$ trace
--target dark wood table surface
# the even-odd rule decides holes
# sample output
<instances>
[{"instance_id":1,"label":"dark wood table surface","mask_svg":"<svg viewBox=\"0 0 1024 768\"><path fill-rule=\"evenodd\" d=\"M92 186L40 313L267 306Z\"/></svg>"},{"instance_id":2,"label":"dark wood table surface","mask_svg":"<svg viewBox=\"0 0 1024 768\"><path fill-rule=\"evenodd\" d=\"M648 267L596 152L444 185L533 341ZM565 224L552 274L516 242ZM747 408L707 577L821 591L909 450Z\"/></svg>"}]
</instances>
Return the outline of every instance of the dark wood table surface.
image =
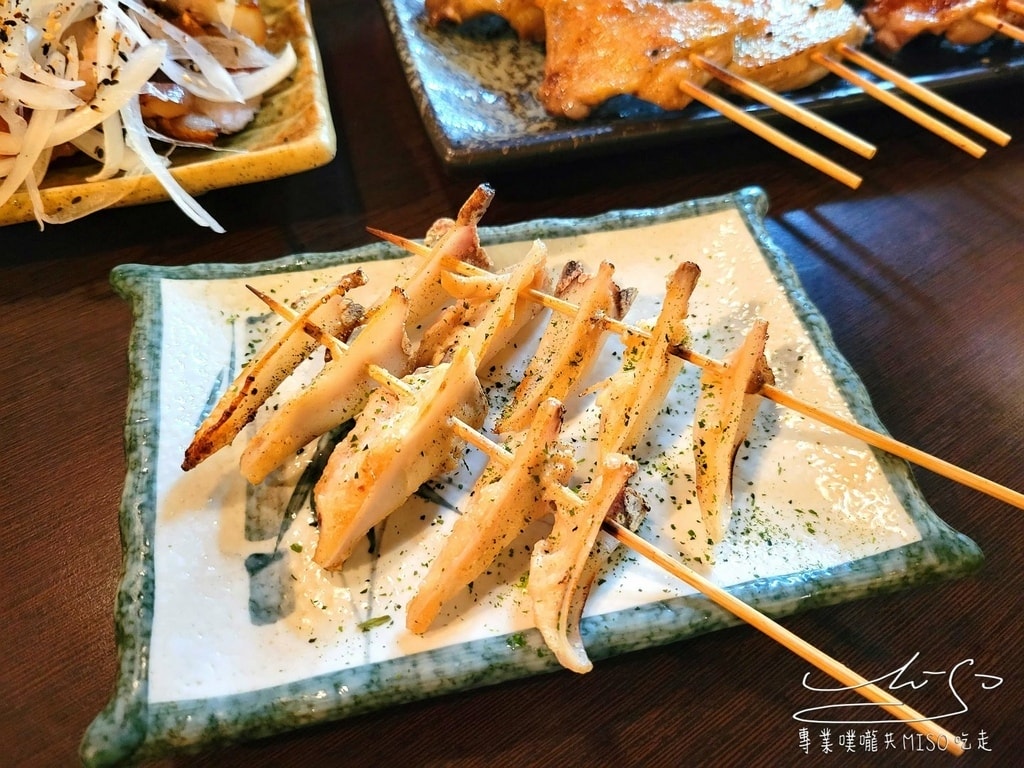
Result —
<instances>
[{"instance_id":1,"label":"dark wood table surface","mask_svg":"<svg viewBox=\"0 0 1024 768\"><path fill-rule=\"evenodd\" d=\"M122 570L117 510L125 471L122 436L128 381L129 308L108 285L110 268L129 261L162 266L216 261L251 262L303 251L339 250L371 242L367 225L416 237L438 216L452 214L476 184L488 180L498 192L484 223L503 224L547 216L592 215L614 208L655 206L759 185L769 196L768 232L796 265L808 293L827 318L839 348L866 384L881 420L897 438L1014 489L1024 489L1024 117L1024 82L1018 77L994 89L958 96L958 102L1015 135L1014 141L976 160L880 106L842 117L843 125L880 146L874 160L844 160L866 180L854 192L743 132L604 157L553 160L543 165L488 173L447 172L434 153L413 102L380 7L370 1L312 2L339 142L337 158L326 167L274 181L208 193L201 201L228 230L223 236L195 227L171 203L105 212L65 226L16 225L0 229L0 415L3 616L0 622L0 766L74 766L83 731L112 695L117 662L112 606ZM817 728L804 755L793 714L808 703L800 681L812 667L754 629L744 626L600 661L587 676L563 672L443 696L247 744L160 761L159 765L519 766L614 765L618 766L953 765L959 758L904 743L905 725L879 725L877 748L839 746L823 755ZM904 678L924 686L900 690L909 703L941 722L970 746L958 764L995 767L1016 764L1024 741L1024 654L1021 650L1024 523L1021 510L919 468L914 474L935 513L979 544L987 557L979 571L962 578L792 616L784 626L869 678L882 676L917 656Z\"/></svg>"}]
</instances>

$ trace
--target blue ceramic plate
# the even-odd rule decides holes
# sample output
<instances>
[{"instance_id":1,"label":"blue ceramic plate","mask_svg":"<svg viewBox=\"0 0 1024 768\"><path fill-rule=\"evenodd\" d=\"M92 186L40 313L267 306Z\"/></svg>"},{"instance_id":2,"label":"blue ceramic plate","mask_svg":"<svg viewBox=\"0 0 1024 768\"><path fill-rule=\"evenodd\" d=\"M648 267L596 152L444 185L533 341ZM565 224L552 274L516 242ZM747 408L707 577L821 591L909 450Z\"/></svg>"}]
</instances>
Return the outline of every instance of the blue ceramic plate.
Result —
<instances>
[{"instance_id":1,"label":"blue ceramic plate","mask_svg":"<svg viewBox=\"0 0 1024 768\"><path fill-rule=\"evenodd\" d=\"M554 157L578 156L678 141L741 130L731 121L698 104L670 113L634 99L616 97L581 123L548 116L535 95L543 75L544 54L540 44L519 41L504 23L494 16L433 29L426 23L422 0L381 0L407 77L429 135L442 161L453 167L496 167ZM875 56L919 83L946 95L1018 81L1024 72L1024 46L1005 37L969 47L954 47L935 37L921 37L890 59ZM877 102L859 89L831 75L811 87L786 95L806 108L834 118L845 111L877 107ZM785 129L787 122L766 107L749 104L744 108ZM867 80L878 80L865 72Z\"/></svg>"},{"instance_id":2,"label":"blue ceramic plate","mask_svg":"<svg viewBox=\"0 0 1024 768\"><path fill-rule=\"evenodd\" d=\"M360 265L369 277L364 300L389 288L401 263L393 246L377 244L342 253L306 254L254 265L201 265L173 268L126 265L113 270L112 282L134 309L126 433L128 469L120 514L125 569L116 604L119 668L114 696L83 737L82 754L87 765L100 766L211 744L253 738L437 695L560 669L533 627L524 581L531 545L546 534L539 522L421 636L406 631L404 607L447 534L483 461L470 450L461 466L390 515L340 573L323 573L310 559L317 540L307 494L319 460L316 444L258 487L247 486L236 465L249 432L187 474L180 469L183 452L202 416L276 322L244 286L249 283L282 299L298 298ZM679 376L638 458L636 486L652 506L639 534L773 617L963 574L981 564L976 544L947 527L926 504L905 464L765 401L736 464L734 516L722 541L709 545L694 499L690 430L700 370L687 366ZM787 258L770 242L762 225L767 202L761 190L747 189L732 195L649 210L616 211L590 219L537 221L481 231L489 252L498 264L518 261L538 237L547 244L552 271L568 260L619 262L616 281L639 290L627 320L640 324L656 316L667 275L681 259L695 261L703 271L690 305L692 347L708 356L725 357L758 316L770 322L768 356L780 388L881 431L861 382L836 349L824 321L805 295ZM732 617L646 561L620 549L589 597L582 634L598 675L604 657L702 634L736 623ZM543 318L503 355L483 385L493 397L520 371ZM594 424L593 394L568 401L567 433L578 447ZM620 364L621 343L610 337L592 380L598 383ZM283 399L312 374L317 362L311 359L276 394Z\"/></svg>"}]
</instances>

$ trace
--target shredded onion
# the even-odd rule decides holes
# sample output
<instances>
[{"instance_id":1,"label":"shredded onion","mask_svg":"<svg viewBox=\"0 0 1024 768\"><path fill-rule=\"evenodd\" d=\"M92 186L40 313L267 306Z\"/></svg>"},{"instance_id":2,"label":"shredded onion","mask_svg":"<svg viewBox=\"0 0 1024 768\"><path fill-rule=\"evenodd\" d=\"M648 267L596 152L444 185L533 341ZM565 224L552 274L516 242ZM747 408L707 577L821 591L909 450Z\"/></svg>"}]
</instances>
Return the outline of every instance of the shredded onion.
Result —
<instances>
[{"instance_id":1,"label":"shredded onion","mask_svg":"<svg viewBox=\"0 0 1024 768\"><path fill-rule=\"evenodd\" d=\"M277 58L274 63L262 69L235 75L234 80L244 100L248 100L259 96L285 79L294 68L297 62L297 55L289 43Z\"/></svg>"},{"instance_id":2,"label":"shredded onion","mask_svg":"<svg viewBox=\"0 0 1024 768\"><path fill-rule=\"evenodd\" d=\"M188 89L192 87L202 88L204 93L195 93L205 98L228 101L241 101L242 99L229 73L214 56L193 38L182 30L174 26L135 0L121 0L121 2L133 12L146 30L152 35L158 34L179 44L190 57L203 76L192 75L190 85L183 82L178 83ZM176 82L175 78L165 68L165 73Z\"/></svg>"},{"instance_id":3,"label":"shredded onion","mask_svg":"<svg viewBox=\"0 0 1024 768\"><path fill-rule=\"evenodd\" d=\"M154 149L152 141L174 145L207 146L146 125L139 94L153 91L149 84L153 80L172 81L190 93L185 107L213 117L220 133L239 131L257 108L263 95L291 74L298 60L290 44L277 56L231 28L236 0L220 0L211 33L192 36L148 7L164 0L25 0L0 5L0 21L6 36L0 58L0 207L19 189L27 193L39 224L65 222L116 202L125 192L75 205L57 215L45 212L40 187L58 146L72 146L100 164L87 180L91 182L119 177L126 180L146 174L155 176L172 200L194 221L221 233L224 229L184 190L169 170L169 161ZM174 3L175 11L188 10L188 1Z\"/></svg>"},{"instance_id":4,"label":"shredded onion","mask_svg":"<svg viewBox=\"0 0 1024 768\"><path fill-rule=\"evenodd\" d=\"M126 131L126 144L136 152L147 169L157 177L168 193L186 215L198 224L209 227L220 234L224 232L223 227L194 200L175 180L167 167L168 163L153 150L145 131L137 94L121 108L121 115Z\"/></svg>"},{"instance_id":5,"label":"shredded onion","mask_svg":"<svg viewBox=\"0 0 1024 768\"><path fill-rule=\"evenodd\" d=\"M135 50L121 69L119 78L108 85L99 87L92 101L67 115L54 128L49 141L49 147L64 143L99 124L110 115L116 113L155 73L164 57L165 45L161 42L155 42Z\"/></svg>"}]
</instances>

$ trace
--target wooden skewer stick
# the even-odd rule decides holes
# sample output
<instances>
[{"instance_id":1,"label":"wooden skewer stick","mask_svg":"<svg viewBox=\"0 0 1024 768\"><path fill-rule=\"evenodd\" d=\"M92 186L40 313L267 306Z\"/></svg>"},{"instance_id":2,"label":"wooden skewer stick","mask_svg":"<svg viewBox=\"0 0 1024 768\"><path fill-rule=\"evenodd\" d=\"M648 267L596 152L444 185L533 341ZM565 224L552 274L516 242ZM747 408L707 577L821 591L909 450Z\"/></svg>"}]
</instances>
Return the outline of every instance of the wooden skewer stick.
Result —
<instances>
[{"instance_id":1,"label":"wooden skewer stick","mask_svg":"<svg viewBox=\"0 0 1024 768\"><path fill-rule=\"evenodd\" d=\"M367 371L369 376L380 385L386 388L396 395L409 402L417 402L417 393L404 381L396 376L386 369L376 364L370 364Z\"/></svg>"},{"instance_id":2,"label":"wooden skewer stick","mask_svg":"<svg viewBox=\"0 0 1024 768\"><path fill-rule=\"evenodd\" d=\"M841 418L771 385L764 385L760 392L766 398L782 406L793 410L893 455L898 456L917 465L1018 508L1024 509L1024 495L888 436Z\"/></svg>"},{"instance_id":3,"label":"wooden skewer stick","mask_svg":"<svg viewBox=\"0 0 1024 768\"><path fill-rule=\"evenodd\" d=\"M690 57L694 64L742 95L767 106L824 136L867 159L873 158L878 149L872 144L851 133L832 122L806 109L766 87L748 79L739 76L696 54Z\"/></svg>"},{"instance_id":4,"label":"wooden skewer stick","mask_svg":"<svg viewBox=\"0 0 1024 768\"><path fill-rule=\"evenodd\" d=\"M1019 0L1006 0L1005 7L1009 11L1020 15L1024 15L1024 3Z\"/></svg>"},{"instance_id":5,"label":"wooden skewer stick","mask_svg":"<svg viewBox=\"0 0 1024 768\"><path fill-rule=\"evenodd\" d=\"M1020 42L1024 42L1024 30L1008 22L989 12L982 11L972 16L972 19L992 29L997 32Z\"/></svg>"},{"instance_id":6,"label":"wooden skewer stick","mask_svg":"<svg viewBox=\"0 0 1024 768\"><path fill-rule=\"evenodd\" d=\"M983 156L986 151L984 147L931 115L863 77L845 65L819 52L811 55L811 59L843 79L860 88L867 94L976 158Z\"/></svg>"},{"instance_id":7,"label":"wooden skewer stick","mask_svg":"<svg viewBox=\"0 0 1024 768\"><path fill-rule=\"evenodd\" d=\"M735 616L762 632L800 657L919 732L946 746L948 753L962 755L962 748L954 735L878 686L804 640L773 620L685 565L669 556L617 521L606 517L602 527L623 544L689 585ZM448 422L456 434L485 453L489 459L507 467L512 460L513 454L461 420L452 417ZM582 505L582 500L571 489L557 485L568 500L576 506Z\"/></svg>"},{"instance_id":8,"label":"wooden skewer stick","mask_svg":"<svg viewBox=\"0 0 1024 768\"><path fill-rule=\"evenodd\" d=\"M347 348L346 344L309 319L303 323L303 330L321 344L334 352L344 352ZM251 285L246 285L246 288L260 299L277 315L290 322L294 322L299 316L294 310Z\"/></svg>"},{"instance_id":9,"label":"wooden skewer stick","mask_svg":"<svg viewBox=\"0 0 1024 768\"><path fill-rule=\"evenodd\" d=\"M944 745L949 753L958 756L962 754L963 748L955 736L921 713L905 704L891 694L825 653L683 564L667 555L616 521L606 518L602 525L604 529L622 543L699 591L718 605L765 634L803 659L905 723L910 727Z\"/></svg>"},{"instance_id":10,"label":"wooden skewer stick","mask_svg":"<svg viewBox=\"0 0 1024 768\"><path fill-rule=\"evenodd\" d=\"M860 177L831 160L788 136L725 99L715 95L686 80L682 80L677 84L681 90L693 99L719 113L780 149L840 182L854 189L858 188L862 181Z\"/></svg>"},{"instance_id":11,"label":"wooden skewer stick","mask_svg":"<svg viewBox=\"0 0 1024 768\"><path fill-rule=\"evenodd\" d=\"M949 101L932 90L923 86L870 56L846 43L840 43L836 49L838 53L879 77L892 83L906 93L969 128L1000 146L1006 146L1012 138L1009 134L968 111Z\"/></svg>"}]
</instances>

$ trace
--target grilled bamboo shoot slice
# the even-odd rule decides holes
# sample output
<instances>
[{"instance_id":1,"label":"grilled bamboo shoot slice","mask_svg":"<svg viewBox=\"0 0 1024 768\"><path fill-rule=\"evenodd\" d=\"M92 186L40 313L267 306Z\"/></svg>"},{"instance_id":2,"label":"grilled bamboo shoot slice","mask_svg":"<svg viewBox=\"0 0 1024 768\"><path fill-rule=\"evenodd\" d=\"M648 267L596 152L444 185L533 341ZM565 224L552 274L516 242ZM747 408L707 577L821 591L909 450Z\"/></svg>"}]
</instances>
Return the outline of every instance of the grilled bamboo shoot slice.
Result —
<instances>
[{"instance_id":1,"label":"grilled bamboo shoot slice","mask_svg":"<svg viewBox=\"0 0 1024 768\"><path fill-rule=\"evenodd\" d=\"M417 365L434 365L449 357L456 348L469 347L481 369L540 311L539 306L529 298L529 290L548 290L548 277L545 267L547 255L546 246L538 240L523 259L506 272L489 274L478 277L463 277L442 272L443 285L460 299L443 310L437 321L424 333L417 356Z\"/></svg>"},{"instance_id":2,"label":"grilled bamboo shoot slice","mask_svg":"<svg viewBox=\"0 0 1024 768\"><path fill-rule=\"evenodd\" d=\"M557 400L547 400L542 405L529 429L507 465L482 474L475 485L467 507L456 521L438 556L432 563L424 580L407 608L407 628L420 634L427 630L445 604L488 568L497 555L522 533L527 525L551 513L551 505L543 490L552 483L564 484L572 474L572 462L557 442L565 409Z\"/></svg>"},{"instance_id":3,"label":"grilled bamboo shoot slice","mask_svg":"<svg viewBox=\"0 0 1024 768\"><path fill-rule=\"evenodd\" d=\"M702 373L693 429L693 444L696 463L696 491L701 512L709 538L715 543L722 538L728 526L732 511L732 478L736 454L752 423L761 399L757 394L764 384L774 384L774 376L765 359L764 348L767 337L767 323L763 320L757 320L748 335L722 367L706 367Z\"/></svg>"},{"instance_id":4,"label":"grilled bamboo shoot slice","mask_svg":"<svg viewBox=\"0 0 1024 768\"><path fill-rule=\"evenodd\" d=\"M672 353L673 349L686 346L688 341L687 318L689 300L700 274L699 268L691 262L684 262L670 275L662 308L648 338L636 337L627 345L621 368L600 391L596 401L600 411L599 447L602 456L617 453L634 454L641 439L656 418L662 403L684 364L682 358Z\"/></svg>"},{"instance_id":5,"label":"grilled bamboo shoot slice","mask_svg":"<svg viewBox=\"0 0 1024 768\"><path fill-rule=\"evenodd\" d=\"M476 375L476 361L467 349L457 351L450 362L410 374L402 379L405 385L401 392L383 386L374 390L348 436L338 444L314 490L314 502L319 525L319 536L313 560L325 569L340 569L362 536L401 505L429 478L454 470L465 444L447 425L452 416L478 427L482 424L486 408L484 395Z\"/></svg>"},{"instance_id":6,"label":"grilled bamboo shoot slice","mask_svg":"<svg viewBox=\"0 0 1024 768\"><path fill-rule=\"evenodd\" d=\"M394 288L385 301L368 313L366 321L349 346L336 345L330 351L330 358L310 384L276 410L251 439L242 455L240 465L242 473L250 483L257 484L302 446L358 414L365 404L376 383L366 374L369 365L377 365L400 377L412 370L412 345L405 332L408 309L408 301L402 289Z\"/></svg>"},{"instance_id":7,"label":"grilled bamboo shoot slice","mask_svg":"<svg viewBox=\"0 0 1024 768\"><path fill-rule=\"evenodd\" d=\"M348 291L366 283L365 274L358 270L345 276L337 283L313 299L264 346L247 364L224 393L208 416L203 421L185 452L182 469L188 471L222 448L230 444L238 434L255 416L258 410L280 385L318 346L318 339L305 331L309 323L341 339L346 339L362 321L363 309L344 296Z\"/></svg>"},{"instance_id":8,"label":"grilled bamboo shoot slice","mask_svg":"<svg viewBox=\"0 0 1024 768\"><path fill-rule=\"evenodd\" d=\"M556 288L557 297L576 304L579 309L571 318L557 313L552 315L522 380L496 426L497 433L506 433L525 429L540 403L547 398L555 398L563 401L585 376L595 361L601 349L606 329L603 318L618 320L624 316L635 297L636 291L620 289L613 281L614 267L609 263L603 262L594 275L588 275L578 262L569 262L565 267Z\"/></svg>"},{"instance_id":9,"label":"grilled bamboo shoot slice","mask_svg":"<svg viewBox=\"0 0 1024 768\"><path fill-rule=\"evenodd\" d=\"M636 462L620 453L604 457L600 475L576 496L549 489L549 495L555 506L554 525L549 535L533 547L527 592L532 597L534 620L548 647L564 667L579 673L589 672L592 666L581 637L580 620L595 577L607 560L608 550L596 546L604 519L626 504L640 504L640 498L631 493L627 497L625 484L638 468Z\"/></svg>"},{"instance_id":10,"label":"grilled bamboo shoot slice","mask_svg":"<svg viewBox=\"0 0 1024 768\"><path fill-rule=\"evenodd\" d=\"M448 299L441 281L445 262L452 259L463 261L485 269L491 269L492 265L479 243L478 224L493 197L493 190L485 185L480 185L463 205L456 219L438 219L427 234L428 251L422 255L417 255L409 260L407 269L396 277L395 286L404 289L410 303L408 323L410 327L416 327Z\"/></svg>"}]
</instances>

